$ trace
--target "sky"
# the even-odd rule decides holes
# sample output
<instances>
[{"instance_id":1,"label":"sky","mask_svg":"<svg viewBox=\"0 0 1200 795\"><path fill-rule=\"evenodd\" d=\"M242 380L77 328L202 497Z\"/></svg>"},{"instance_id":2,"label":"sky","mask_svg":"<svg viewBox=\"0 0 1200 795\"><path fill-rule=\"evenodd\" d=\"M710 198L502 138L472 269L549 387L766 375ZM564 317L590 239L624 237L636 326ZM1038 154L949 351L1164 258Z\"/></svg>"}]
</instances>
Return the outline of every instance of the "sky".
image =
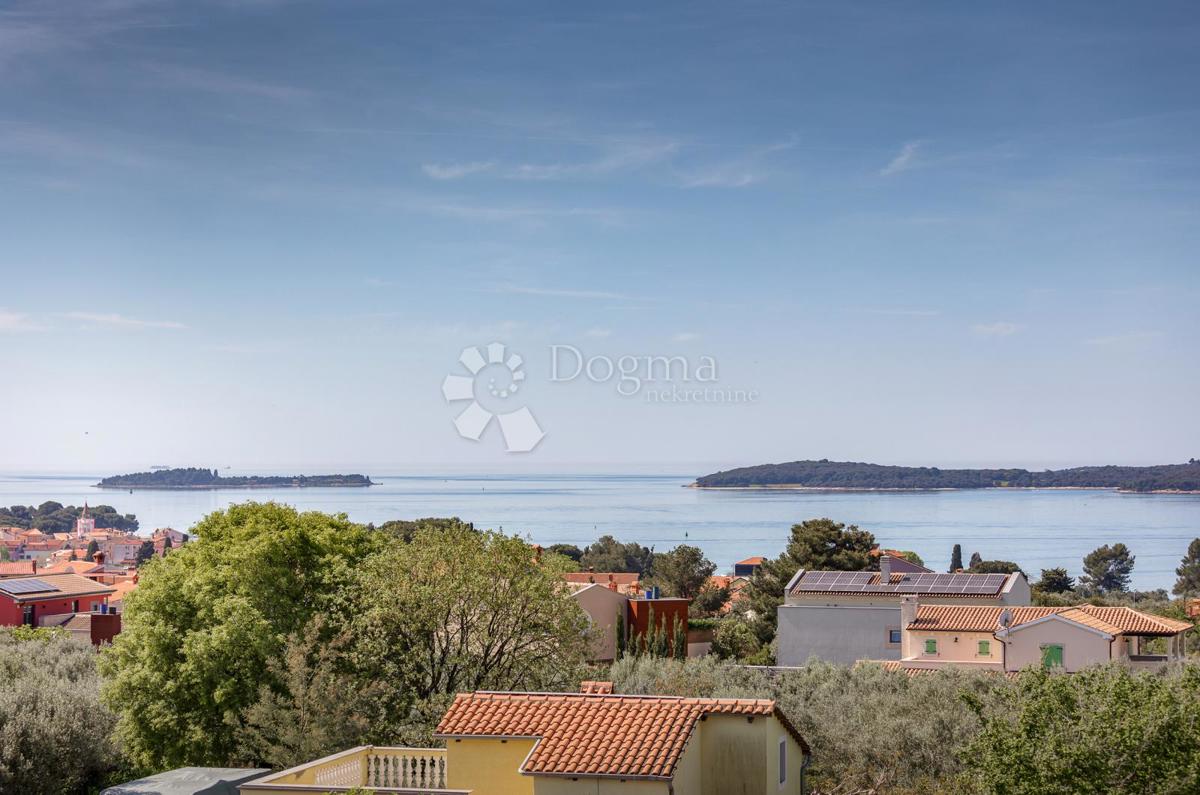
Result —
<instances>
[{"instance_id":1,"label":"sky","mask_svg":"<svg viewBox=\"0 0 1200 795\"><path fill-rule=\"evenodd\" d=\"M809 457L905 464L1045 466L1182 462L1200 454L1200 245L1200 11L1194 3L660 3L181 2L134 0L47 3L13 0L0 10L0 470L117 472L157 465L324 470L452 466L493 470L670 466L687 472ZM498 343L504 351L476 374L459 361L464 349ZM654 381L602 377L622 367L654 368ZM446 400L445 376L469 378L466 398ZM469 409L482 429L461 433L454 419Z\"/></svg>"}]
</instances>

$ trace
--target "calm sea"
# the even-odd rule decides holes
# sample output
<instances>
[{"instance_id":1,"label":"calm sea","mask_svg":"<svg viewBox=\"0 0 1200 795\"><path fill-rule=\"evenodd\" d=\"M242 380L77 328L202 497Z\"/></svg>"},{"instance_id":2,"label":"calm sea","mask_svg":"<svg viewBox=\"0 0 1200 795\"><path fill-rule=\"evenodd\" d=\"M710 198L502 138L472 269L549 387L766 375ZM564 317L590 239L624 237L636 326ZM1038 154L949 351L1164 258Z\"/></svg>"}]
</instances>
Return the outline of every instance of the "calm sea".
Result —
<instances>
[{"instance_id":1,"label":"calm sea","mask_svg":"<svg viewBox=\"0 0 1200 795\"><path fill-rule=\"evenodd\" d=\"M372 473L379 485L363 489L308 489L139 492L95 489L98 476L0 475L0 505L39 504L50 499L64 504L109 503L122 513L136 513L144 533L163 525L185 530L207 513L244 500L286 502L300 509L345 513L354 521L379 523L391 519L454 515L479 526L523 534L542 545L562 542L583 545L605 533L665 550L683 542L698 546L724 571L738 560L754 555L776 556L783 548L791 524L809 518L828 517L870 530L884 546L915 550L933 569L947 568L953 543L962 543L965 559L977 550L984 558L1012 559L1035 576L1041 568L1061 565L1078 575L1082 556L1103 543L1125 542L1135 553L1134 588L1170 588L1175 580L1174 570L1192 538L1200 537L1200 495L1132 495L1099 490L1063 491L987 491L875 493L764 491L709 491L681 488L693 479L691 475L383 475Z\"/></svg>"}]
</instances>

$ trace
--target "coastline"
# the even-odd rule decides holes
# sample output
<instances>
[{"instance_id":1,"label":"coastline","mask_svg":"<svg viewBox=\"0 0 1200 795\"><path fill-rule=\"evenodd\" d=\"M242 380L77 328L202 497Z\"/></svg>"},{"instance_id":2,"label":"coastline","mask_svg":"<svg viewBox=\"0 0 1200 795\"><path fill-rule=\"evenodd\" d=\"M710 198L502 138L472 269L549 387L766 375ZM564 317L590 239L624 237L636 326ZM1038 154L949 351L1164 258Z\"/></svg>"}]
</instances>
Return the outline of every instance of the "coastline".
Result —
<instances>
[{"instance_id":1,"label":"coastline","mask_svg":"<svg viewBox=\"0 0 1200 795\"><path fill-rule=\"evenodd\" d=\"M940 492L963 491L1109 491L1125 494L1163 494L1200 495L1200 490L1160 489L1141 491L1108 486L991 486L974 488L956 487L919 488L911 487L859 487L813 486L797 484L767 484L736 486L707 486L694 482L683 487L692 489L738 491L765 491L770 490L799 491L848 492Z\"/></svg>"},{"instance_id":2,"label":"coastline","mask_svg":"<svg viewBox=\"0 0 1200 795\"><path fill-rule=\"evenodd\" d=\"M212 485L169 486L163 485L106 485L98 483L92 487L100 489L115 491L135 490L140 491L199 491L272 489L335 488L365 488L377 484L373 483L340 483L318 484L285 483L271 484L223 485L222 484Z\"/></svg>"}]
</instances>

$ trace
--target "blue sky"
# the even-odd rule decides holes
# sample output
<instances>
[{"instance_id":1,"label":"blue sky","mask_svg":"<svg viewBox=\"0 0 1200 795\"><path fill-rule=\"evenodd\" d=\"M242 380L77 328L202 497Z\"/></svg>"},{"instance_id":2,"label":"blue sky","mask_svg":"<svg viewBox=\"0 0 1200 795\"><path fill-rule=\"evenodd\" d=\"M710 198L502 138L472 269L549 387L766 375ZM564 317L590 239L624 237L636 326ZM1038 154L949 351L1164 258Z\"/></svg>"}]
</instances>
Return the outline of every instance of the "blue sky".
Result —
<instances>
[{"instance_id":1,"label":"blue sky","mask_svg":"<svg viewBox=\"0 0 1200 795\"><path fill-rule=\"evenodd\" d=\"M84 3L8 3L0 8L0 353L7 377L0 404L1 469L118 469L156 464L267 467L454 465L481 468L682 463L684 470L811 457L903 463L1048 465L1182 461L1199 453L1200 330L1200 13L1192 3L1120 4L607 3L345 3L98 0ZM521 396L547 434L533 454L507 454L495 423L477 443L458 438L439 385L465 347L496 341L523 355L528 378ZM722 387L756 392L740 405L662 405L585 380L549 382L551 344L600 355L712 356Z\"/></svg>"}]
</instances>

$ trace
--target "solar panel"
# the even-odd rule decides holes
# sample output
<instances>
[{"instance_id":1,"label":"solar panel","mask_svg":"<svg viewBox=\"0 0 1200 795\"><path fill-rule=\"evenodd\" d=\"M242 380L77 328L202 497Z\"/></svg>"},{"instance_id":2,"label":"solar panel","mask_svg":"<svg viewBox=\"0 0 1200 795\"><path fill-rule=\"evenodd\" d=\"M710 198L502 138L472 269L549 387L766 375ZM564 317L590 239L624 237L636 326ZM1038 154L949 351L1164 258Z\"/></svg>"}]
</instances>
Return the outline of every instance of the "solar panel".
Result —
<instances>
[{"instance_id":1,"label":"solar panel","mask_svg":"<svg viewBox=\"0 0 1200 795\"><path fill-rule=\"evenodd\" d=\"M60 590L40 579L32 578L25 579L0 580L0 590L13 595L42 592L56 592Z\"/></svg>"},{"instance_id":2,"label":"solar panel","mask_svg":"<svg viewBox=\"0 0 1200 795\"><path fill-rule=\"evenodd\" d=\"M1008 574L906 573L889 583L871 581L879 574L871 572L811 571L804 574L793 590L804 592L902 593L908 594L983 595L996 594L1007 579Z\"/></svg>"}]
</instances>

